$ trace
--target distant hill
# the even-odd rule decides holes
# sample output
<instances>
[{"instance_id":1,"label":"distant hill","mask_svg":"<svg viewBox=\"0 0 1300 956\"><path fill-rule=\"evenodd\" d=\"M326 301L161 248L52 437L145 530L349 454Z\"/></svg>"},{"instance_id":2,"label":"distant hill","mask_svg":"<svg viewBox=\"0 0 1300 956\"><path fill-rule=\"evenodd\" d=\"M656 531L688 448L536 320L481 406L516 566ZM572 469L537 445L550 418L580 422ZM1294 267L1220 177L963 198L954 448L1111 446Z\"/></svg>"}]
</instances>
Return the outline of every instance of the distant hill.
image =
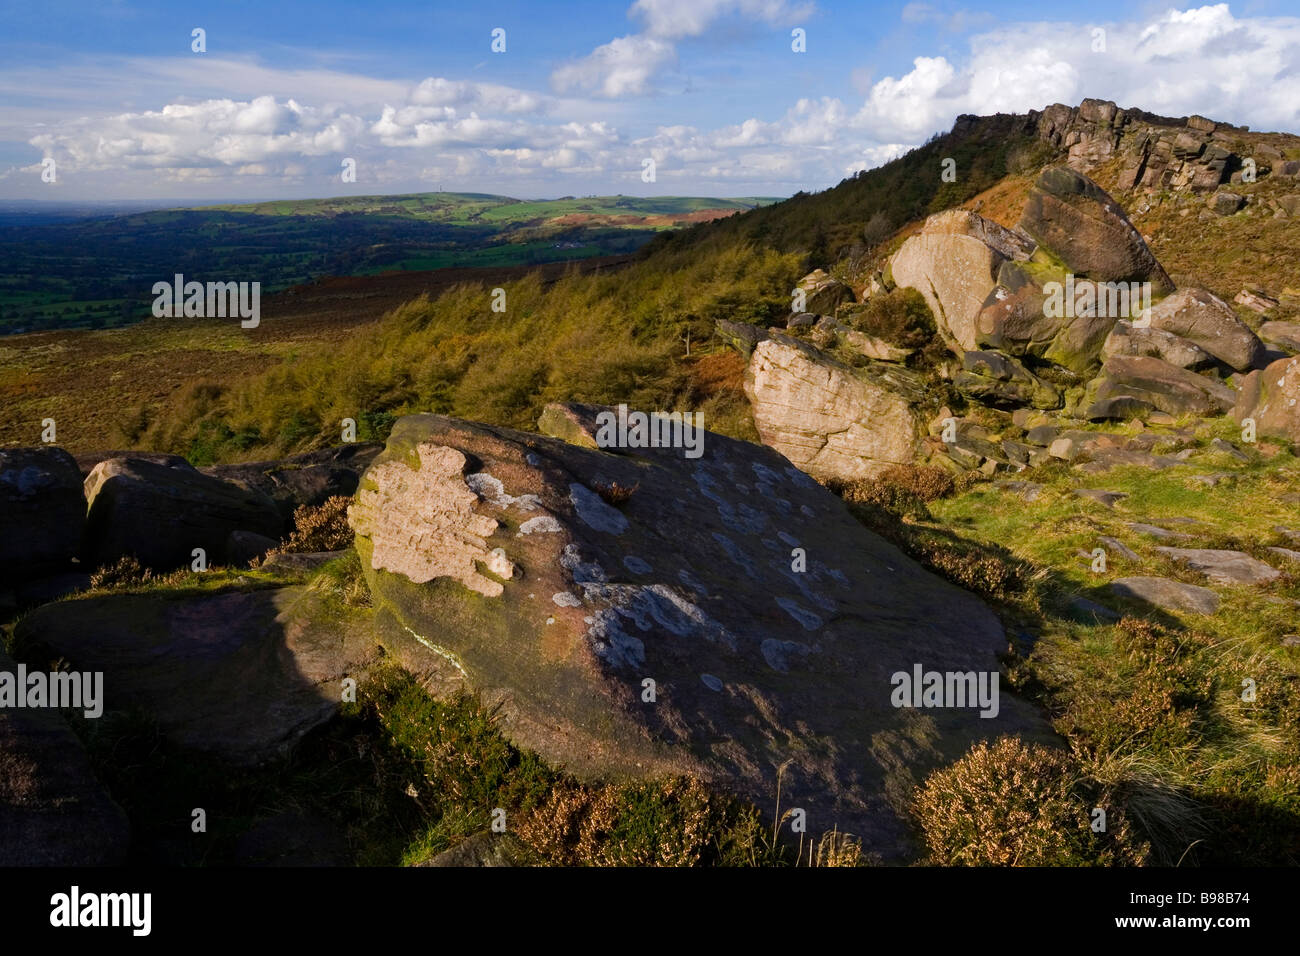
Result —
<instances>
[{"instance_id":1,"label":"distant hill","mask_svg":"<svg viewBox=\"0 0 1300 956\"><path fill-rule=\"evenodd\" d=\"M430 193L402 195L343 197L168 209L70 218L69 211L91 211L91 204L23 209L0 220L0 334L56 328L115 327L146 316L153 284L179 273L204 281L259 281L266 293L329 275L348 276L400 271L529 265L634 252L660 232L731 215L777 200L764 198L638 197L618 196L530 200L476 193Z\"/></svg>"}]
</instances>

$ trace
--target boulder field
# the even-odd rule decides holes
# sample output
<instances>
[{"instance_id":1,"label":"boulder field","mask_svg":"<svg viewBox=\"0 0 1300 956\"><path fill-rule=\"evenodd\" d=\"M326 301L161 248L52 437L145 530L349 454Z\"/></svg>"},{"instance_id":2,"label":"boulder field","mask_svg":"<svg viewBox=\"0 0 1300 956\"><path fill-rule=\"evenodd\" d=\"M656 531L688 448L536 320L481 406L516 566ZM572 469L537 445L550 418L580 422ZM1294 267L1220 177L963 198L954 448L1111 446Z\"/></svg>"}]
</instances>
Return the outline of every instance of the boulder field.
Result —
<instances>
[{"instance_id":1,"label":"boulder field","mask_svg":"<svg viewBox=\"0 0 1300 956\"><path fill-rule=\"evenodd\" d=\"M1254 420L1260 435L1300 442L1300 414L1287 364L1300 347L1292 322L1245 320L1222 298L1203 288L1177 288L1117 201L1076 168L1046 167L1030 187L1019 222L1010 229L963 208L933 214L867 279L818 270L800 282L804 311L792 312L783 328L764 329L727 320L718 322L719 337L746 358L745 388L760 438L819 480L851 481L873 477L898 464L931 463L950 470L1017 471L1031 463L1027 452L987 446L976 455L959 441L964 429L935 429L934 422L956 416L941 407L941 396L953 389L968 403L1004 413L1030 409L1049 414L1054 422L1157 420L1162 416L1235 417ZM910 289L921 297L951 358L933 360L897 338L898 327L874 324L873 300L894 295ZM1236 299L1249 316L1260 294Z\"/></svg>"},{"instance_id":2,"label":"boulder field","mask_svg":"<svg viewBox=\"0 0 1300 956\"><path fill-rule=\"evenodd\" d=\"M598 448L597 407L569 404L548 407L541 424L565 440L426 414L399 419L381 453L366 455L348 516L374 607L342 610L314 585L235 584L210 592L162 588L80 593L34 608L19 621L14 637L28 663L62 659L74 670L103 673L105 715L146 714L172 745L234 768L283 759L305 735L337 714L346 679L363 680L379 656L393 658L438 693L473 691L497 709L505 736L583 779L649 780L686 773L773 813L779 786L782 808L802 808L811 832L850 831L880 860L907 860L916 850L904 821L908 796L928 771L957 759L974 741L1006 734L1052 739L1041 715L1005 690L988 697L1007 639L995 614L977 598L930 573L853 518L842 501L774 449L703 432L698 458L672 447ZM255 488L261 467L223 479L162 458L120 457L87 462L85 509L94 516L117 482L109 513L85 526L106 559L124 553L185 566L195 534L282 534L272 488ZM44 794L13 791L0 802L0 828L38 833L41 805L68 806L104 822L102 838L60 849L58 859L94 861L120 858L129 837L85 759L77 758ZM78 472L70 456L39 448L8 459L30 473L16 513L65 508ZM59 714L0 723L0 760L30 769L48 760L59 732L81 753ZM896 673L970 676L972 697L956 706L927 707L896 695ZM267 564L309 578L330 555L304 555L305 561ZM54 550L71 561L77 541L71 535ZM145 521L150 508L165 510L167 525ZM174 551L134 550L158 538ZM321 452L327 469L348 455Z\"/></svg>"}]
</instances>

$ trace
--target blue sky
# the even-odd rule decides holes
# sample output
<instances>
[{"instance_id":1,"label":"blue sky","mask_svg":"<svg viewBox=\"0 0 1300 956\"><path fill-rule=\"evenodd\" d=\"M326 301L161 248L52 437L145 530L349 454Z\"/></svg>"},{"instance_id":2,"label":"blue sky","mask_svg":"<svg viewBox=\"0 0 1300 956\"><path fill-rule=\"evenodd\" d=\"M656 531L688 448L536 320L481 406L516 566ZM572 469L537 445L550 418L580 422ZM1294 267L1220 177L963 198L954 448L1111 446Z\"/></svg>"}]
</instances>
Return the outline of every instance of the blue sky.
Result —
<instances>
[{"instance_id":1,"label":"blue sky","mask_svg":"<svg viewBox=\"0 0 1300 956\"><path fill-rule=\"evenodd\" d=\"M447 189L539 197L589 193L775 195L829 186L860 168L877 165L949 127L957 114L1020 111L1095 96L1175 116L1195 112L1257 128L1300 131L1300 9L1279 0L1201 6L1112 2L1058 3L841 2L837 0L646 0L562 3L249 2L200 3L108 2L35 4L6 1L0 9L0 199L265 198ZM191 51L191 30L206 30L206 52ZM356 161L356 183L339 178L345 158ZM505 29L505 53L490 50L494 28ZM806 31L806 52L791 51L794 28ZM54 160L55 182L41 181L44 160ZM641 180L646 159L655 161L655 182Z\"/></svg>"}]
</instances>

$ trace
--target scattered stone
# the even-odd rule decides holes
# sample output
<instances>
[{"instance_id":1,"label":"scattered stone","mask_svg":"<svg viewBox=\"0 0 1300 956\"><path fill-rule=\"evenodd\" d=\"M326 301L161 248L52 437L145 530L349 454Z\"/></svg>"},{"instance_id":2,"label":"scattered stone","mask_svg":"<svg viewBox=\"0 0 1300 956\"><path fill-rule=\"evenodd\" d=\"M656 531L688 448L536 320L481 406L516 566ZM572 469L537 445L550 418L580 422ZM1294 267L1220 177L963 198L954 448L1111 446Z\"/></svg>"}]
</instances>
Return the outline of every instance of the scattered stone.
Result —
<instances>
[{"instance_id":1,"label":"scattered stone","mask_svg":"<svg viewBox=\"0 0 1300 956\"><path fill-rule=\"evenodd\" d=\"M821 269L816 269L797 282L797 287L805 292L805 310L818 315L834 315L838 306L843 302L853 302L853 292L848 286L840 282Z\"/></svg>"},{"instance_id":2,"label":"scattered stone","mask_svg":"<svg viewBox=\"0 0 1300 956\"><path fill-rule=\"evenodd\" d=\"M1009 259L1027 260L1033 246L1024 237L966 210L948 210L929 217L919 232L907 239L891 260L890 269L896 286L915 288L924 296L934 316L941 336L957 354L976 349L976 321L988 296L994 291L999 265Z\"/></svg>"},{"instance_id":3,"label":"scattered stone","mask_svg":"<svg viewBox=\"0 0 1300 956\"><path fill-rule=\"evenodd\" d=\"M527 865L531 855L523 842L509 833L497 834L490 831L484 831L464 839L425 862L416 865L434 867L515 867Z\"/></svg>"},{"instance_id":4,"label":"scattered stone","mask_svg":"<svg viewBox=\"0 0 1300 956\"><path fill-rule=\"evenodd\" d=\"M1224 472L1218 472L1214 473L1191 476L1190 481L1210 487L1216 487L1225 480L1231 479L1235 476L1230 473Z\"/></svg>"},{"instance_id":5,"label":"scattered stone","mask_svg":"<svg viewBox=\"0 0 1300 956\"><path fill-rule=\"evenodd\" d=\"M1131 561L1139 561L1140 557L1137 553L1133 551L1117 538L1106 536L1100 536L1099 539L1103 546L1107 549L1114 552L1126 560Z\"/></svg>"},{"instance_id":6,"label":"scattered stone","mask_svg":"<svg viewBox=\"0 0 1300 956\"><path fill-rule=\"evenodd\" d=\"M1096 489L1076 489L1072 492L1075 496L1092 500L1102 504L1109 508L1113 508L1116 503L1128 497L1127 493L1108 491Z\"/></svg>"},{"instance_id":7,"label":"scattered stone","mask_svg":"<svg viewBox=\"0 0 1300 956\"><path fill-rule=\"evenodd\" d=\"M1134 450L1111 448L1101 448L1090 451L1090 460L1074 465L1076 470L1089 474L1100 474L1120 466L1135 466L1158 470L1183 464L1183 460L1178 456L1161 456Z\"/></svg>"},{"instance_id":8,"label":"scattered stone","mask_svg":"<svg viewBox=\"0 0 1300 956\"><path fill-rule=\"evenodd\" d=\"M1272 343L1292 353L1300 353L1300 322L1292 321L1268 321L1261 325L1259 331L1259 337L1266 342Z\"/></svg>"},{"instance_id":9,"label":"scattered stone","mask_svg":"<svg viewBox=\"0 0 1300 956\"><path fill-rule=\"evenodd\" d=\"M1129 320L1119 319L1102 345L1101 358L1107 359L1114 355L1155 357L1180 368L1201 368L1214 363L1214 356L1193 342L1164 329L1145 326L1135 327Z\"/></svg>"},{"instance_id":10,"label":"scattered stone","mask_svg":"<svg viewBox=\"0 0 1300 956\"><path fill-rule=\"evenodd\" d=\"M1259 290L1244 289L1234 298L1235 302L1258 313L1263 314L1278 307L1280 301Z\"/></svg>"},{"instance_id":11,"label":"scattered stone","mask_svg":"<svg viewBox=\"0 0 1300 956\"><path fill-rule=\"evenodd\" d=\"M271 555L262 563L261 568L265 570L277 570L304 573L310 573L316 571L327 563L346 554L346 549L337 551L287 553L278 552Z\"/></svg>"},{"instance_id":12,"label":"scattered stone","mask_svg":"<svg viewBox=\"0 0 1300 956\"><path fill-rule=\"evenodd\" d=\"M1057 425L1039 425L1029 429L1026 436L1026 440L1033 444L1043 446L1050 446L1059 435L1061 430Z\"/></svg>"},{"instance_id":13,"label":"scattered stone","mask_svg":"<svg viewBox=\"0 0 1300 956\"><path fill-rule=\"evenodd\" d=\"M1128 396L1117 396L1093 402L1086 411L1085 416L1090 421L1112 420L1117 421L1142 420L1155 408L1148 402Z\"/></svg>"},{"instance_id":14,"label":"scattered stone","mask_svg":"<svg viewBox=\"0 0 1300 956\"><path fill-rule=\"evenodd\" d=\"M745 359L749 359L756 345L767 337L768 333L751 324L720 319L714 324L718 335L723 341L738 351Z\"/></svg>"},{"instance_id":15,"label":"scattered stone","mask_svg":"<svg viewBox=\"0 0 1300 956\"><path fill-rule=\"evenodd\" d=\"M1246 198L1241 195L1222 190L1218 190L1207 198L1207 207L1218 216L1227 216L1236 213L1246 204Z\"/></svg>"},{"instance_id":16,"label":"scattered stone","mask_svg":"<svg viewBox=\"0 0 1300 956\"><path fill-rule=\"evenodd\" d=\"M197 470L183 456L159 452L128 450L118 450L116 451L100 451L77 454L75 460L84 480L97 465L106 460L117 458L130 458L147 461L167 467L186 469L193 471Z\"/></svg>"},{"instance_id":17,"label":"scattered stone","mask_svg":"<svg viewBox=\"0 0 1300 956\"><path fill-rule=\"evenodd\" d=\"M1038 499L1044 486L1040 483L1015 480L1002 480L995 483L995 487L1017 494L1026 502L1032 502Z\"/></svg>"},{"instance_id":18,"label":"scattered stone","mask_svg":"<svg viewBox=\"0 0 1300 956\"><path fill-rule=\"evenodd\" d=\"M1275 546L1269 547L1269 551L1291 561L1300 562L1300 551Z\"/></svg>"},{"instance_id":19,"label":"scattered stone","mask_svg":"<svg viewBox=\"0 0 1300 956\"><path fill-rule=\"evenodd\" d=\"M1061 397L1056 388L1029 371L1018 361L997 351L966 351L962 358L963 367L952 383L962 393L993 405L1030 405L1037 408L1047 409L1060 407Z\"/></svg>"},{"instance_id":20,"label":"scattered stone","mask_svg":"<svg viewBox=\"0 0 1300 956\"><path fill-rule=\"evenodd\" d=\"M1210 589L1161 577L1137 576L1117 579L1111 583L1111 589L1120 596L1137 599L1165 610L1210 615L1217 611L1220 599L1216 592Z\"/></svg>"},{"instance_id":21,"label":"scattered stone","mask_svg":"<svg viewBox=\"0 0 1300 956\"><path fill-rule=\"evenodd\" d=\"M1268 565L1242 552L1228 550L1158 547L1157 550L1205 575L1217 583L1230 584L1249 584L1253 585L1270 583L1281 576L1280 572Z\"/></svg>"},{"instance_id":22,"label":"scattered stone","mask_svg":"<svg viewBox=\"0 0 1300 956\"><path fill-rule=\"evenodd\" d=\"M1215 438L1210 443L1210 448L1214 450L1228 455L1244 463L1248 463L1252 460L1250 456L1232 443L1219 438Z\"/></svg>"},{"instance_id":23,"label":"scattered stone","mask_svg":"<svg viewBox=\"0 0 1300 956\"><path fill-rule=\"evenodd\" d=\"M223 551L224 563L237 567L245 567L255 561L260 559L280 543L275 539L249 531L233 531L228 537Z\"/></svg>"},{"instance_id":24,"label":"scattered stone","mask_svg":"<svg viewBox=\"0 0 1300 956\"><path fill-rule=\"evenodd\" d=\"M1146 523L1136 522L1131 522L1126 525L1132 531L1162 540L1190 540L1192 536L1178 532L1174 532L1161 527Z\"/></svg>"}]
</instances>

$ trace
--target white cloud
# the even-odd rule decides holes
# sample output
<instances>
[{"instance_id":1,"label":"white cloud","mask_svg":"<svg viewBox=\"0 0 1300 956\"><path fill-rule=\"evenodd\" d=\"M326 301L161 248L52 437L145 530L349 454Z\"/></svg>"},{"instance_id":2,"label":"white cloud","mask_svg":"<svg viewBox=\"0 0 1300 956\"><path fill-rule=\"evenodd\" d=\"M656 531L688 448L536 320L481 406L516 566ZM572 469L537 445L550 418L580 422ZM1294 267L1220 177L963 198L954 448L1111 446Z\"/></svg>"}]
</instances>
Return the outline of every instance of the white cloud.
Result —
<instances>
[{"instance_id":1,"label":"white cloud","mask_svg":"<svg viewBox=\"0 0 1300 956\"><path fill-rule=\"evenodd\" d=\"M581 91L612 98L628 95L641 95L650 91L650 80L665 67L677 61L675 46L665 40L643 35L630 35L617 38L597 48L588 56L564 65L554 71L551 78L553 87L559 92Z\"/></svg>"},{"instance_id":2,"label":"white cloud","mask_svg":"<svg viewBox=\"0 0 1300 956\"><path fill-rule=\"evenodd\" d=\"M609 98L646 94L652 91L652 80L667 68L678 63L675 41L702 36L720 19L731 16L741 16L773 26L790 25L812 13L812 3L791 4L785 0L636 0L628 14L645 22L645 32L619 37L598 47L586 56L562 65L551 74L552 87L560 92L579 91Z\"/></svg>"},{"instance_id":3,"label":"white cloud","mask_svg":"<svg viewBox=\"0 0 1300 956\"><path fill-rule=\"evenodd\" d=\"M1300 123L1300 17L1235 18L1225 3L1182 11L1170 10L1151 19L1117 23L1015 23L970 38L970 56L958 66L943 57L916 57L911 72L876 82L855 120L883 138L912 139L946 127L961 113L1023 112L1059 102L1076 104L1085 97L1111 99L1120 104L1172 115L1197 113L1262 128L1296 128ZM1106 52L1092 51L1093 30L1105 29Z\"/></svg>"},{"instance_id":4,"label":"white cloud","mask_svg":"<svg viewBox=\"0 0 1300 956\"><path fill-rule=\"evenodd\" d=\"M357 157L360 182L410 187L436 182L461 189L531 195L640 190L641 159L653 156L660 180L696 194L745 182L770 194L828 185L851 173L890 160L966 113L1019 112L1094 96L1168 115L1198 113L1258 128L1300 130L1300 17L1238 18L1223 4L1110 23L1009 23L970 37L966 54L917 56L909 68L854 88L848 63L834 81L843 85L777 100L763 114L694 111L686 118L663 107L687 100L621 102L616 98L651 89L657 71L677 55L673 44L732 14L781 19L790 9L785 2L641 0L630 11L645 31L613 42L605 59L561 67L558 88L589 91L585 98L446 77L400 82L328 71L274 69L238 60L60 63L57 71L0 67L0 102L15 101L25 82L40 93L0 116L0 141L24 142L59 160L60 182L94 195L140 196L166 182L202 185L229 197L265 182L268 195L293 182L312 195L337 182L341 157ZM30 195L39 179L40 165L0 170L7 194ZM173 89L202 90L230 83L225 94L174 98ZM1093 28L1106 29L1107 52L1092 52ZM128 100L115 73L133 79Z\"/></svg>"},{"instance_id":5,"label":"white cloud","mask_svg":"<svg viewBox=\"0 0 1300 956\"><path fill-rule=\"evenodd\" d=\"M69 171L105 171L125 168L188 169L247 166L275 158L321 156L346 150L363 128L359 118L331 110L320 110L301 106L292 99L282 103L267 95L245 103L227 99L191 104L169 104L161 110L82 119L32 137L29 142Z\"/></svg>"}]
</instances>

